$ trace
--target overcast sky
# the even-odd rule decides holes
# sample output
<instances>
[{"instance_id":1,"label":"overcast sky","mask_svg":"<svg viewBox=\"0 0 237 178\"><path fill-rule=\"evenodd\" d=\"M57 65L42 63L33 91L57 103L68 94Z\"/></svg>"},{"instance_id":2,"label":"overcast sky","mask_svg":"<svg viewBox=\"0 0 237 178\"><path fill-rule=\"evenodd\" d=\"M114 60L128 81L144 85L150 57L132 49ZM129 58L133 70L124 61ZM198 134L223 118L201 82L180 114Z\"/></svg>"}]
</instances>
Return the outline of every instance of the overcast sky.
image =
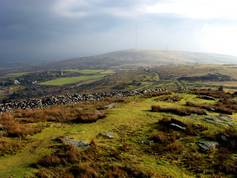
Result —
<instances>
[{"instance_id":1,"label":"overcast sky","mask_svg":"<svg viewBox=\"0 0 237 178\"><path fill-rule=\"evenodd\" d=\"M237 56L237 0L0 0L0 60L5 59L30 59L34 60L43 59L50 59L54 60L91 55L117 50L137 48L148 49L162 49L211 52L235 55Z\"/></svg>"}]
</instances>

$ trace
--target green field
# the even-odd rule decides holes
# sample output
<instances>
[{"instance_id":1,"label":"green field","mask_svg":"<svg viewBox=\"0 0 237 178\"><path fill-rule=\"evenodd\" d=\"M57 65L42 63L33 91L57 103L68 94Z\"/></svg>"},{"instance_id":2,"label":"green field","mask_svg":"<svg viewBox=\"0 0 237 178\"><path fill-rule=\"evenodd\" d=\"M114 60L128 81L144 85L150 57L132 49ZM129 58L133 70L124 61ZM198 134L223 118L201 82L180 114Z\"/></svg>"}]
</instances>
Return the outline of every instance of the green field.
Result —
<instances>
[{"instance_id":1,"label":"green field","mask_svg":"<svg viewBox=\"0 0 237 178\"><path fill-rule=\"evenodd\" d=\"M101 79L106 75L101 75L102 74L98 75L90 75L74 77L64 77L52 80L46 81L47 82L42 82L41 85L56 86L60 86L72 84L79 83L79 82L92 81Z\"/></svg>"},{"instance_id":2,"label":"green field","mask_svg":"<svg viewBox=\"0 0 237 178\"><path fill-rule=\"evenodd\" d=\"M47 81L39 83L42 85L53 86L61 86L66 85L73 84L81 82L91 82L102 79L102 78L106 76L115 73L111 70L104 70L90 69L86 70L72 69L67 69L69 70L64 70L64 72L75 73L81 74L81 76L71 77L63 77Z\"/></svg>"},{"instance_id":3,"label":"green field","mask_svg":"<svg viewBox=\"0 0 237 178\"><path fill-rule=\"evenodd\" d=\"M11 73L6 75L6 77L14 78L23 76L27 74L29 74L29 72L18 72L16 73Z\"/></svg>"},{"instance_id":4,"label":"green field","mask_svg":"<svg viewBox=\"0 0 237 178\"><path fill-rule=\"evenodd\" d=\"M115 73L111 70L107 70L93 69L81 69L83 70L77 69L67 69L69 70L64 70L64 72L79 73L84 75L88 75L103 74L110 74Z\"/></svg>"}]
</instances>

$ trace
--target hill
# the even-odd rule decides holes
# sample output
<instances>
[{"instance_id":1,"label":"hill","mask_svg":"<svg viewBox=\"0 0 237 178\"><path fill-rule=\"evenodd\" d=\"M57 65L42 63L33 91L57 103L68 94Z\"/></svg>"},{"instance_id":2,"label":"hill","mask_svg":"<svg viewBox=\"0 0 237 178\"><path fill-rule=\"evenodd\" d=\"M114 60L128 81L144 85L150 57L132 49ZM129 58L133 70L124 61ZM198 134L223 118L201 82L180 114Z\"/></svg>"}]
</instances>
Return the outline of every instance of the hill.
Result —
<instances>
[{"instance_id":1,"label":"hill","mask_svg":"<svg viewBox=\"0 0 237 178\"><path fill-rule=\"evenodd\" d=\"M197 177L208 178L212 177L225 178L236 177L237 171L236 151L237 147L237 102L236 94L232 94L214 90L194 90L187 93L155 92L138 96L124 97L110 97L95 101L88 101L70 105L55 106L30 110L17 110L0 115L1 132L0 141L0 177L8 177L17 178L30 177L47 178L56 177L63 178L68 177L72 178L76 177L113 178L119 177L130 178L178 178L192 178Z\"/></svg>"},{"instance_id":2,"label":"hill","mask_svg":"<svg viewBox=\"0 0 237 178\"><path fill-rule=\"evenodd\" d=\"M51 63L51 64L46 67L50 66L57 69L62 68L68 68L91 67L111 67L146 66L155 66L171 64L179 65L180 64L197 64L195 63L202 64L237 64L237 57L230 56L218 54L200 53L189 52L179 51L152 50L125 50L121 51L112 52L100 55L85 57L78 58Z\"/></svg>"}]
</instances>

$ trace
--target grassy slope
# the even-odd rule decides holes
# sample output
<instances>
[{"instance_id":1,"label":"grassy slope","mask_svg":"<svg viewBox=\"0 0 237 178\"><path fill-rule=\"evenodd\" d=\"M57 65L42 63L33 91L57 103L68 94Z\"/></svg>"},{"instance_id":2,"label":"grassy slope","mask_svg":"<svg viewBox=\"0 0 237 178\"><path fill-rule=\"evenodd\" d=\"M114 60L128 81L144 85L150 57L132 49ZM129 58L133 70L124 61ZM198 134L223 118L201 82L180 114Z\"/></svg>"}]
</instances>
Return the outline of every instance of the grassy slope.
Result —
<instances>
[{"instance_id":1,"label":"grassy slope","mask_svg":"<svg viewBox=\"0 0 237 178\"><path fill-rule=\"evenodd\" d=\"M57 124L47 123L50 127L46 128L40 133L30 137L28 137L29 143L26 147L15 155L6 156L0 158L0 177L9 177L10 175L14 175L14 177L22 177L25 175L32 175L36 171L28 166L37 161L41 157L50 153L50 146L54 144L52 139L58 136L67 135L77 140L81 140L89 142L93 139L95 140L97 144L105 145L109 147L115 147L122 144L118 136L120 134L124 134L124 141L133 145L133 152L122 156L131 158L139 165L137 166L144 170L150 170L174 177L194 177L192 174L164 160L157 160L152 156L140 151L140 147L136 141L144 139L152 124L154 124L166 114L156 113L152 113L148 111L153 104L159 104L162 106L172 106L183 107L183 104L188 100L196 103L211 102L216 102L214 101L208 101L196 98L194 95L185 94L181 94L184 99L177 103L158 102L153 99L155 98L147 99L143 99L135 97L130 98L128 103L120 104L115 108L110 110L108 115L105 119L97 121L96 123L86 124ZM96 137L99 132L111 131L115 134L115 138L111 140L107 140ZM191 122L200 123L209 127L213 133L215 130L222 129L206 123L204 121L192 120L185 118L179 117L179 119ZM126 131L137 133L133 138L130 138ZM112 163L116 165L120 163Z\"/></svg>"}]
</instances>

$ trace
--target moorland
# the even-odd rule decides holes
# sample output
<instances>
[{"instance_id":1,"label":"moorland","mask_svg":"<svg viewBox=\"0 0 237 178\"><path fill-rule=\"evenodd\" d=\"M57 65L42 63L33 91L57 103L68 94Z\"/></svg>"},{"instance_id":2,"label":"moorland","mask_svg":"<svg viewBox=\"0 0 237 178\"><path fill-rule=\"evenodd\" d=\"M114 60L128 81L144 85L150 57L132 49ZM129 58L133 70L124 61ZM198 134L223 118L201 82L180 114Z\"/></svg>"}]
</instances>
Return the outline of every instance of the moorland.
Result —
<instances>
[{"instance_id":1,"label":"moorland","mask_svg":"<svg viewBox=\"0 0 237 178\"><path fill-rule=\"evenodd\" d=\"M190 59L176 64L164 63L160 60L156 61L157 65L145 65L135 62L125 63L127 58L136 55L124 51L118 61L114 59L119 53L92 57L87 62L83 57L81 66L75 65L75 60L65 61L45 66L41 65L36 68L13 69L1 71L0 86L0 104L1 108L14 103L20 107L2 110L0 117L0 177L63 177L109 177L185 177L235 177L237 173L237 81L237 66L233 64L207 63L191 63L191 53L184 59ZM181 55L173 52L168 55L169 60ZM103 63L111 58L116 61L109 63ZM40 101L40 104L32 104L32 101ZM94 61L99 57L103 62ZM153 56L164 54L156 52ZM202 58L200 54L195 57Z\"/></svg>"}]
</instances>

